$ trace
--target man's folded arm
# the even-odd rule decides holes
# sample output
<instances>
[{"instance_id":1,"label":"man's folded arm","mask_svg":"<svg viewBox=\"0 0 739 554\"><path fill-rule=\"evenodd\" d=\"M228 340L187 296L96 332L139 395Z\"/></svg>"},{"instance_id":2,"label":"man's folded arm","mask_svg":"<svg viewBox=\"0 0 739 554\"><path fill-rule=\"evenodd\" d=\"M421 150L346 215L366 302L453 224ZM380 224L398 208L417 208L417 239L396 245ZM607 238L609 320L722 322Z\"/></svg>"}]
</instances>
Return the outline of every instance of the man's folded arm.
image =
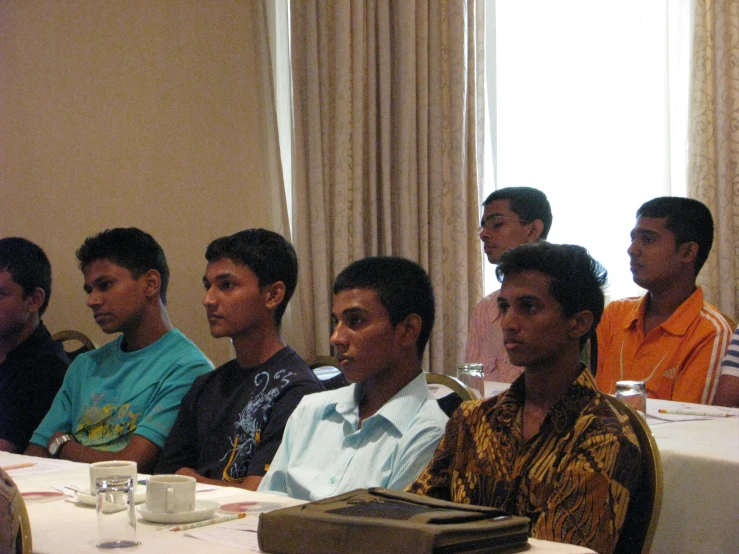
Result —
<instances>
[{"instance_id":1,"label":"man's folded arm","mask_svg":"<svg viewBox=\"0 0 739 554\"><path fill-rule=\"evenodd\" d=\"M115 452L96 449L82 445L76 441L68 441L61 446L59 458L74 461L88 463L115 460L122 460L135 461L138 467L138 471L142 473L149 473L153 471L157 459L161 450L158 446L143 436L134 435L126 447L121 450ZM55 438L62 433L57 433L51 439Z\"/></svg>"},{"instance_id":2,"label":"man's folded arm","mask_svg":"<svg viewBox=\"0 0 739 554\"><path fill-rule=\"evenodd\" d=\"M546 506L531 527L531 536L535 538L584 546L605 553L612 552L623 524L631 495L638 485L641 460L639 447L624 437L598 435L585 440L568 458L557 472L558 477L551 486L551 496L547 499Z\"/></svg>"}]
</instances>

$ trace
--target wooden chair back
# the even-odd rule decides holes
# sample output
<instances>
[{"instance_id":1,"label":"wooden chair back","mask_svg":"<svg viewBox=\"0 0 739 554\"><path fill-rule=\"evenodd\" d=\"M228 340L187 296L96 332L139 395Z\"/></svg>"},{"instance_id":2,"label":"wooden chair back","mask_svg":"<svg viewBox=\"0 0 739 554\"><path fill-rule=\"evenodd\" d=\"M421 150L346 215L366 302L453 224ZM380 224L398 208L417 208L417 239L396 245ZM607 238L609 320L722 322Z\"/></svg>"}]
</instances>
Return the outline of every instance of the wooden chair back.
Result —
<instances>
[{"instance_id":1,"label":"wooden chair back","mask_svg":"<svg viewBox=\"0 0 739 554\"><path fill-rule=\"evenodd\" d=\"M661 460L658 447L649 427L642 417L630 407L614 397L607 397L617 411L627 416L637 436L640 445L642 461L641 470L641 477L636 489L630 500L621 534L614 550L614 554L648 554L653 540L662 505L663 481L663 473Z\"/></svg>"},{"instance_id":2,"label":"wooden chair back","mask_svg":"<svg viewBox=\"0 0 739 554\"><path fill-rule=\"evenodd\" d=\"M75 330L62 330L52 335L53 340L62 343L71 361L78 355L82 353L93 350L97 347L92 340L83 333Z\"/></svg>"},{"instance_id":3,"label":"wooden chair back","mask_svg":"<svg viewBox=\"0 0 739 554\"><path fill-rule=\"evenodd\" d=\"M477 396L474 390L467 386L456 378L445 374L440 374L427 372L425 373L427 385L442 385L452 390L452 394L446 396L442 398L437 399L440 407L445 413L449 417L463 401L472 400L477 400Z\"/></svg>"}]
</instances>

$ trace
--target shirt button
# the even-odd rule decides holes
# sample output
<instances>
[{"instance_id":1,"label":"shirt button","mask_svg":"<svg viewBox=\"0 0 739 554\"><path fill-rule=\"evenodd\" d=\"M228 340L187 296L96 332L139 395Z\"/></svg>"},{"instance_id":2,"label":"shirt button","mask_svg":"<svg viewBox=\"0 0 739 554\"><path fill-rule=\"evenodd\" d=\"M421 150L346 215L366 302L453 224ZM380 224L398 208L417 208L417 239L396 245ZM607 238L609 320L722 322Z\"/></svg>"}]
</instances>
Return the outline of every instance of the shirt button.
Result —
<instances>
[{"instance_id":1,"label":"shirt button","mask_svg":"<svg viewBox=\"0 0 739 554\"><path fill-rule=\"evenodd\" d=\"M336 479L336 477L331 477L330 479L330 483L333 484L335 483Z\"/></svg>"}]
</instances>

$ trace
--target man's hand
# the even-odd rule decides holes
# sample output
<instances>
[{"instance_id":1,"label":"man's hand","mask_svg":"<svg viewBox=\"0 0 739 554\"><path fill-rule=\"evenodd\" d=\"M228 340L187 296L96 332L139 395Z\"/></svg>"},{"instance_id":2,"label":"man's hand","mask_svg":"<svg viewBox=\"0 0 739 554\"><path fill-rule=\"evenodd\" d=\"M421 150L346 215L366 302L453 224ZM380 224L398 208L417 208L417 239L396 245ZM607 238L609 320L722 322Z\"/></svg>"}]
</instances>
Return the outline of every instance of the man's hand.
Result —
<instances>
[{"instance_id":1,"label":"man's hand","mask_svg":"<svg viewBox=\"0 0 739 554\"><path fill-rule=\"evenodd\" d=\"M237 482L220 480L208 478L199 474L194 469L187 467L183 467L176 471L176 475L183 475L193 477L195 478L197 482L207 484L218 486L229 486L243 488L249 490L256 490L263 477L252 475L247 477L242 481Z\"/></svg>"},{"instance_id":2,"label":"man's hand","mask_svg":"<svg viewBox=\"0 0 739 554\"><path fill-rule=\"evenodd\" d=\"M49 458L50 456L48 452L45 448L41 446L36 444L30 443L27 448L24 452L24 455L26 455L44 458Z\"/></svg>"},{"instance_id":3,"label":"man's hand","mask_svg":"<svg viewBox=\"0 0 739 554\"><path fill-rule=\"evenodd\" d=\"M152 473L161 450L158 446L142 436L134 435L125 448L116 452L95 449L81 444L75 440L71 440L63 444L58 454L59 458L72 461L87 463L116 460L122 460L133 461L137 463L139 473ZM54 434L49 442L64 433L60 432ZM28 452L31 456L35 454Z\"/></svg>"}]
</instances>

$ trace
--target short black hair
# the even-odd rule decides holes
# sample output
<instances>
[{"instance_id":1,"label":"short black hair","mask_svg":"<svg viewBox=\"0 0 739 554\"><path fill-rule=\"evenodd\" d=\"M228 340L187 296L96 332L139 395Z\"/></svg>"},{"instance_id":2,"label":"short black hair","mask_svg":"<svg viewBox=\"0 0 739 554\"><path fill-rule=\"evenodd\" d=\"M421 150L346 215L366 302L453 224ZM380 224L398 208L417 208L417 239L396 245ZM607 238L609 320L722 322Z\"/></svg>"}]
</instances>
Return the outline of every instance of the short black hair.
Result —
<instances>
[{"instance_id":1,"label":"short black hair","mask_svg":"<svg viewBox=\"0 0 739 554\"><path fill-rule=\"evenodd\" d=\"M707 258L712 246L714 231L714 224L710 209L698 200L682 197L658 197L643 203L636 213L636 217L666 218L665 227L675 235L677 247L687 242L696 242L699 248L695 261L695 276L699 273Z\"/></svg>"},{"instance_id":2,"label":"short black hair","mask_svg":"<svg viewBox=\"0 0 739 554\"><path fill-rule=\"evenodd\" d=\"M40 287L45 293L44 301L39 310L39 316L43 315L49 303L51 292L52 277L49 259L41 248L29 240L18 237L7 237L0 240L0 269L8 272L16 283L22 287L24 298Z\"/></svg>"},{"instance_id":3,"label":"short black hair","mask_svg":"<svg viewBox=\"0 0 739 554\"><path fill-rule=\"evenodd\" d=\"M607 272L601 264L590 256L586 249L579 245L555 244L542 241L518 246L508 250L501 257L500 263L496 268L496 276L501 282L508 276L528 271L535 271L548 275L551 279L550 293L560 303L566 318L585 309L593 313L593 323L591 328L580 340L581 348L594 333L604 311L604 296L602 288L607 284Z\"/></svg>"},{"instance_id":4,"label":"short black hair","mask_svg":"<svg viewBox=\"0 0 739 554\"><path fill-rule=\"evenodd\" d=\"M298 275L298 262L296 253L293 246L286 239L276 232L264 229L247 229L234 234L213 240L207 248L205 256L208 262L213 262L223 258L228 258L234 262L248 267L257 277L260 289L281 280L285 286L285 297L275 311L275 324L279 327L286 308L296 288Z\"/></svg>"},{"instance_id":5,"label":"short black hair","mask_svg":"<svg viewBox=\"0 0 739 554\"><path fill-rule=\"evenodd\" d=\"M152 268L160 273L160 299L166 306L166 294L170 275L167 261L162 248L151 235L135 227L108 229L93 236L88 237L76 253L80 269L84 271L85 267L96 260L107 260L129 270L134 278L138 278Z\"/></svg>"},{"instance_id":6,"label":"short black hair","mask_svg":"<svg viewBox=\"0 0 739 554\"><path fill-rule=\"evenodd\" d=\"M342 291L352 289L370 289L376 292L380 301L389 313L391 323L394 327L412 313L421 316L422 325L417 342L418 359L421 359L433 328L435 317L435 304L433 288L429 276L419 264L405 258L394 256L375 256L358 260L352 263L339 273L334 282L333 293L337 294Z\"/></svg>"},{"instance_id":7,"label":"short black hair","mask_svg":"<svg viewBox=\"0 0 739 554\"><path fill-rule=\"evenodd\" d=\"M530 223L535 220L540 219L543 223L543 229L540 239L547 239L552 223L553 218L550 204L545 194L541 191L532 187L522 187L507 187L493 191L485 200L482 205L486 206L490 203L497 200L507 200L509 203L510 210L517 214L525 223Z\"/></svg>"}]
</instances>

